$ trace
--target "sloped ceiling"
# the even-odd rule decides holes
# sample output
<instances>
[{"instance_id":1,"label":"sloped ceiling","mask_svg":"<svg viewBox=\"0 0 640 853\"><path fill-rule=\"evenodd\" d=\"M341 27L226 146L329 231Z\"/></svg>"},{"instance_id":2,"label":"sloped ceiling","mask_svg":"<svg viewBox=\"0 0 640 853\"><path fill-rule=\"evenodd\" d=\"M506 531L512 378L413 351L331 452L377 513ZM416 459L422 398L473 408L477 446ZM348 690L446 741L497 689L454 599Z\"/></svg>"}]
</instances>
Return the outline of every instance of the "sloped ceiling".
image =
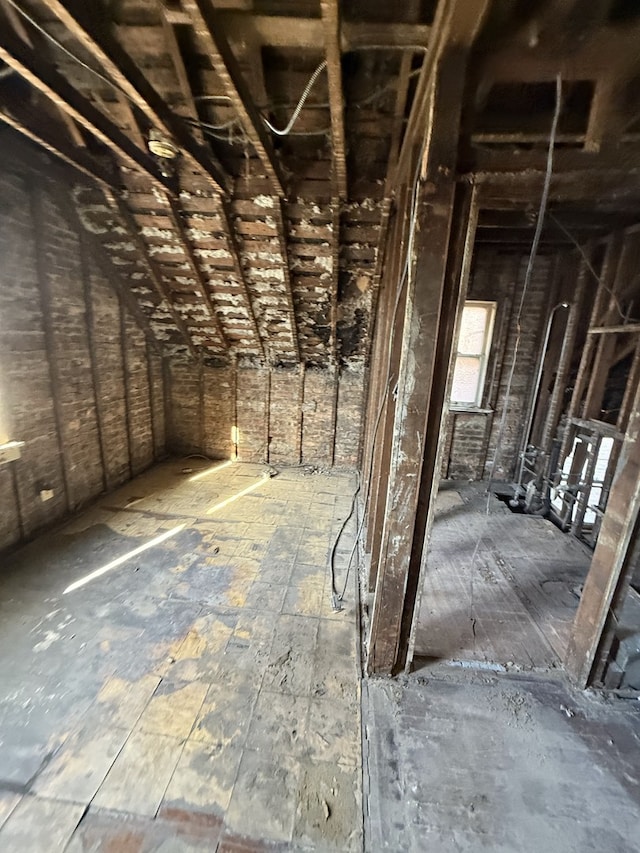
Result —
<instances>
[{"instance_id":1,"label":"sloped ceiling","mask_svg":"<svg viewBox=\"0 0 640 853\"><path fill-rule=\"evenodd\" d=\"M5 122L74 166L74 198L84 227L98 237L143 310L154 334L168 352L219 364L232 358L276 364L362 362L367 357L372 306L378 282L391 194L384 181L397 155L416 80L429 39L431 10L420 3L347 2L319 2L174 0L95 0L91 3L33 0L2 0L0 110Z\"/></svg>"}]
</instances>

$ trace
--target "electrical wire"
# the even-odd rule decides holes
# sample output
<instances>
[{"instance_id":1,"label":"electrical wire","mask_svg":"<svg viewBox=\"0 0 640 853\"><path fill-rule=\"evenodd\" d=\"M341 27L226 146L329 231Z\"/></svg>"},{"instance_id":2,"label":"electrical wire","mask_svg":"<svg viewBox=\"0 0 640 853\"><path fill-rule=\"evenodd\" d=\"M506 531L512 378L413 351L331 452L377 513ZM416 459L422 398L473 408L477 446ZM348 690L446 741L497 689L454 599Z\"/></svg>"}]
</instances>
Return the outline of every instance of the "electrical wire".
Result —
<instances>
[{"instance_id":1,"label":"electrical wire","mask_svg":"<svg viewBox=\"0 0 640 853\"><path fill-rule=\"evenodd\" d=\"M269 122L267 118L262 116L264 122L269 129L274 133L280 136L287 136L295 124L306 101L316 81L322 72L327 66L327 61L325 60L318 65L313 73L306 86L287 124L284 128L277 128Z\"/></svg>"},{"instance_id":2,"label":"electrical wire","mask_svg":"<svg viewBox=\"0 0 640 853\"><path fill-rule=\"evenodd\" d=\"M54 36L43 27L24 9L14 0L6 0L6 2L28 21L33 27L50 41L70 58L78 64L112 87L117 89L130 100L132 99L129 94L113 80L86 63L70 50Z\"/></svg>"},{"instance_id":3,"label":"electrical wire","mask_svg":"<svg viewBox=\"0 0 640 853\"><path fill-rule=\"evenodd\" d=\"M522 328L521 324L525 300L530 285L533 268L542 232L553 170L554 147L562 104L562 79L559 73L556 78L556 94L555 105L548 146L545 177L534 235L528 259L523 286L516 319L516 337L506 389L503 409L497 436L493 462L487 489L487 514L488 514L494 475L498 466L508 411L511 401L511 391L522 333Z\"/></svg>"}]
</instances>

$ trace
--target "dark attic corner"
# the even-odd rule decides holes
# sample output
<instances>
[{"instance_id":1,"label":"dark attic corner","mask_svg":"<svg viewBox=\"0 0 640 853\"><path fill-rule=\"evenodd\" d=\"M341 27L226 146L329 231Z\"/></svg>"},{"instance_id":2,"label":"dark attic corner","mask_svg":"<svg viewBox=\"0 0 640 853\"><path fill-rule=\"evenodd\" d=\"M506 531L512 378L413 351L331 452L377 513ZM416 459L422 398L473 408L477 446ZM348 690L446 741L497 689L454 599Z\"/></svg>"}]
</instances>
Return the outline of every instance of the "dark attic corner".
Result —
<instances>
[{"instance_id":1,"label":"dark attic corner","mask_svg":"<svg viewBox=\"0 0 640 853\"><path fill-rule=\"evenodd\" d=\"M4 853L350 851L626 853L637 850L640 789L640 5L630 0L404 0L0 0L0 850Z\"/></svg>"}]
</instances>

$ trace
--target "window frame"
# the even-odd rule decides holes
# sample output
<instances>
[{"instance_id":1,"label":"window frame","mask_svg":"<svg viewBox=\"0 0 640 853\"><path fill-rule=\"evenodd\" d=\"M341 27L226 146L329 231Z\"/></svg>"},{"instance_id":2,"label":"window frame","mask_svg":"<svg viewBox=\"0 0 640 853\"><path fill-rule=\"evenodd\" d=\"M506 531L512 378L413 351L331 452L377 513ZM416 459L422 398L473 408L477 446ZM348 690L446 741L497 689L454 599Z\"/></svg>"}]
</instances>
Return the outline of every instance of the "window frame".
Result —
<instances>
[{"instance_id":1,"label":"window frame","mask_svg":"<svg viewBox=\"0 0 640 853\"><path fill-rule=\"evenodd\" d=\"M462 322L462 314L461 314L454 356L452 361L451 384L451 394L453 390L453 379L459 358L471 358L479 361L479 371L475 397L473 402L467 401L455 401L450 396L449 409L456 411L476 411L481 409L484 396L487 369L490 358L497 307L497 302L488 300L471 300L464 301L463 310L468 307L480 307L488 309L488 320L485 325L481 353L465 353L458 349L459 338Z\"/></svg>"}]
</instances>

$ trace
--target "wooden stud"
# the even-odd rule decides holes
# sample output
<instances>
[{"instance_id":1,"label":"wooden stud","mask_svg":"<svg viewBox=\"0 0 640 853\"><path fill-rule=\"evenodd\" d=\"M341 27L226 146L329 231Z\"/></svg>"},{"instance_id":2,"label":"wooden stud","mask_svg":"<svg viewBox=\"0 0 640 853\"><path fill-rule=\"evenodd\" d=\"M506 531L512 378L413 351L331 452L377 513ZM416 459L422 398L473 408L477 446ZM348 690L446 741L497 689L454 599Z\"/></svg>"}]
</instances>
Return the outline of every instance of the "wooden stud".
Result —
<instances>
[{"instance_id":1,"label":"wooden stud","mask_svg":"<svg viewBox=\"0 0 640 853\"><path fill-rule=\"evenodd\" d=\"M425 536L434 497L435 464L438 457L438 441L428 434L427 424L440 423L445 389L443 385L444 364L451 356L453 323L444 313L452 298L458 298L459 277L451 295L451 238L456 198L454 178L468 50L490 5L481 0L473 4L451 3L447 29L434 58L428 86L428 109L423 115L425 141L415 243L415 267L408 281L403 347L398 386L385 525L373 607L367 665L368 673L390 674L403 664L409 649L409 628L413 624ZM465 220L463 211L455 218ZM414 149L417 140L408 143Z\"/></svg>"},{"instance_id":2,"label":"wooden stud","mask_svg":"<svg viewBox=\"0 0 640 853\"><path fill-rule=\"evenodd\" d=\"M413 656L428 558L428 547L435 514L435 508L446 441L446 427L449 414L448 401L451 395L456 354L454 349L459 333L470 277L478 215L477 194L475 188L458 187L453 216L452 244L449 250L449 259L446 271L446 284L437 336L435 369L425 437L422 478L426 485L419 497L415 531L400 636L400 653L398 664L409 669Z\"/></svg>"}]
</instances>

